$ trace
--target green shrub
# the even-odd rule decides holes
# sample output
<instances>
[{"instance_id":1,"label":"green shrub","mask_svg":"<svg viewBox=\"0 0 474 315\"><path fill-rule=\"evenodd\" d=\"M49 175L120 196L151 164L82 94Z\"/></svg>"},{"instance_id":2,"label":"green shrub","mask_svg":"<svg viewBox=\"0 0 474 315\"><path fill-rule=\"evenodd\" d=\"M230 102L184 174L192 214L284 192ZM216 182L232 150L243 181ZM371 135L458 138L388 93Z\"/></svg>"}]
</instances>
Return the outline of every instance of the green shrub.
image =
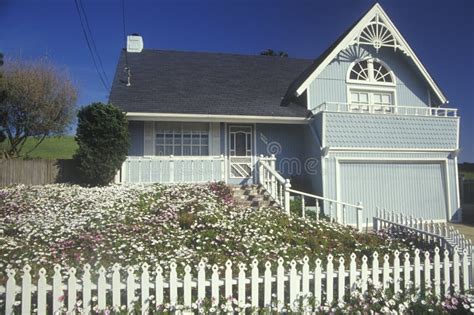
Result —
<instances>
[{"instance_id":1,"label":"green shrub","mask_svg":"<svg viewBox=\"0 0 474 315\"><path fill-rule=\"evenodd\" d=\"M79 147L74 157L78 162L78 167L82 177L82 181L88 184L95 185L106 185L110 183L125 159L128 151L129 141L128 123L125 114L118 108L110 104L97 103L93 103L79 110L78 117L78 125L75 139Z\"/></svg>"}]
</instances>

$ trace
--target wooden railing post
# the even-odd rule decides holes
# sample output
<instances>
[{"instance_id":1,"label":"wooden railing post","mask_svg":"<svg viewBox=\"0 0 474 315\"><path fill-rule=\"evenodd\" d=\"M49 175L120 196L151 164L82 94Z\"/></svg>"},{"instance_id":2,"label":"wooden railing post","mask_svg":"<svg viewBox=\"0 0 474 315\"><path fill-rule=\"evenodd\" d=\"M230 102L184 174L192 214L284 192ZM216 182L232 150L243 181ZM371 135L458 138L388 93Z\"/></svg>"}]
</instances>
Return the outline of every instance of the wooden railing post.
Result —
<instances>
[{"instance_id":1,"label":"wooden railing post","mask_svg":"<svg viewBox=\"0 0 474 315\"><path fill-rule=\"evenodd\" d=\"M362 231L363 226L362 228L363 221L362 223L363 217L363 211L362 202L358 202L357 213L357 221L356 219L357 229L358 231Z\"/></svg>"},{"instance_id":2,"label":"wooden railing post","mask_svg":"<svg viewBox=\"0 0 474 315\"><path fill-rule=\"evenodd\" d=\"M264 181L263 172L263 164L262 166L263 155L260 155L258 161L258 173L259 185L263 185L263 179Z\"/></svg>"},{"instance_id":3,"label":"wooden railing post","mask_svg":"<svg viewBox=\"0 0 474 315\"><path fill-rule=\"evenodd\" d=\"M303 196L301 196L301 203L302 217L305 218L305 197Z\"/></svg>"},{"instance_id":4,"label":"wooden railing post","mask_svg":"<svg viewBox=\"0 0 474 315\"><path fill-rule=\"evenodd\" d=\"M380 210L377 206L376 208L376 214L373 218L373 229L376 233L378 230L378 217L379 219L381 212L380 214Z\"/></svg>"},{"instance_id":5,"label":"wooden railing post","mask_svg":"<svg viewBox=\"0 0 474 315\"><path fill-rule=\"evenodd\" d=\"M285 180L284 189L284 209L287 214L290 215L290 194L289 190L291 187L290 180L288 179Z\"/></svg>"},{"instance_id":6,"label":"wooden railing post","mask_svg":"<svg viewBox=\"0 0 474 315\"><path fill-rule=\"evenodd\" d=\"M220 157L220 165L221 179L222 181L227 182L226 178L225 169L225 160L224 155L221 154Z\"/></svg>"},{"instance_id":7,"label":"wooden railing post","mask_svg":"<svg viewBox=\"0 0 474 315\"><path fill-rule=\"evenodd\" d=\"M271 178L271 194L274 199L276 198L276 180L275 175L274 177L272 173ZM272 154L270 160L269 164L271 169L275 171L276 171L275 164L276 166L276 160L275 155Z\"/></svg>"},{"instance_id":8,"label":"wooden railing post","mask_svg":"<svg viewBox=\"0 0 474 315\"><path fill-rule=\"evenodd\" d=\"M169 181L170 183L174 183L174 159L173 161L174 156L172 155L170 155L169 170L170 175L169 176Z\"/></svg>"}]
</instances>

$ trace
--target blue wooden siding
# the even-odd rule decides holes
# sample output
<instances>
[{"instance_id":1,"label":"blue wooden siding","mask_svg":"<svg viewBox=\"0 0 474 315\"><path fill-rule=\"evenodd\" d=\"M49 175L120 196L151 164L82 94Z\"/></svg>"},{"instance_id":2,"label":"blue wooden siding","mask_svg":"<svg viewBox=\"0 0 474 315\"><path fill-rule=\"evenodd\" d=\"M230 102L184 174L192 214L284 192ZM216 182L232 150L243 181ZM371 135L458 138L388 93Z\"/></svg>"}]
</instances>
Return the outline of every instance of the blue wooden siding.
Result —
<instances>
[{"instance_id":1,"label":"blue wooden siding","mask_svg":"<svg viewBox=\"0 0 474 315\"><path fill-rule=\"evenodd\" d=\"M351 63L359 59L372 57L380 59L389 66L394 73L396 80L396 104L403 106L427 106L429 103L428 90L428 85L419 73L411 60L400 51L395 52L392 48L381 48L378 53L372 48L364 46L351 46L340 53L322 72L309 86L309 108L311 109L324 102L336 102L347 103L347 93L346 76ZM436 98L431 98L434 103Z\"/></svg>"},{"instance_id":2,"label":"blue wooden siding","mask_svg":"<svg viewBox=\"0 0 474 315\"><path fill-rule=\"evenodd\" d=\"M128 155L131 156L143 156L144 154L144 122L142 121L129 121L130 146Z\"/></svg>"},{"instance_id":3,"label":"blue wooden siding","mask_svg":"<svg viewBox=\"0 0 474 315\"><path fill-rule=\"evenodd\" d=\"M303 190L310 193L322 196L323 192L322 165L321 154L321 144L318 132L318 126L321 122L320 119L315 119L309 125L304 128L304 164L302 180L304 184Z\"/></svg>"},{"instance_id":4,"label":"blue wooden siding","mask_svg":"<svg viewBox=\"0 0 474 315\"><path fill-rule=\"evenodd\" d=\"M390 210L401 211L408 215L412 214L426 219L441 220L446 220L448 205L452 216L447 219L457 219L457 200L455 166L454 160L446 153L426 153L356 152L331 152L323 161L323 193L325 197L353 203L362 202L364 207L364 216L370 220L377 206ZM349 222L356 223L354 214L347 212ZM444 160L448 159L448 172L446 175Z\"/></svg>"},{"instance_id":5,"label":"blue wooden siding","mask_svg":"<svg viewBox=\"0 0 474 315\"><path fill-rule=\"evenodd\" d=\"M457 130L458 118L454 117L432 117L387 115L375 114L345 113L333 113L327 112L318 115L324 115L325 123L324 145L332 147L394 148L433 149L457 149Z\"/></svg>"},{"instance_id":6,"label":"blue wooden siding","mask_svg":"<svg viewBox=\"0 0 474 315\"><path fill-rule=\"evenodd\" d=\"M302 177L304 167L305 145L303 136L305 125L257 124L256 133L256 150L257 155L263 155L268 156L274 153L277 159L276 166L279 171L285 178L296 177Z\"/></svg>"}]
</instances>

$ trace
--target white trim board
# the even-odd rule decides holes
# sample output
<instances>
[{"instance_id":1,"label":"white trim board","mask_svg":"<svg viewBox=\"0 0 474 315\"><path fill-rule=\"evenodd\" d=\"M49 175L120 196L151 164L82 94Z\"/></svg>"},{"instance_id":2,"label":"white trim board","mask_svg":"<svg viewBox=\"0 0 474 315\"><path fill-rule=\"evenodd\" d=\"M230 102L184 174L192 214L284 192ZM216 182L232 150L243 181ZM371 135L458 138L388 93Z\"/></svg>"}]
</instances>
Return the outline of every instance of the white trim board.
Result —
<instances>
[{"instance_id":1,"label":"white trim board","mask_svg":"<svg viewBox=\"0 0 474 315\"><path fill-rule=\"evenodd\" d=\"M219 115L197 114L160 113L132 112L128 112L126 115L128 120L149 121L169 121L192 122L216 122L239 123L261 123L284 124L307 124L311 118L299 117L269 116L232 115Z\"/></svg>"},{"instance_id":2,"label":"white trim board","mask_svg":"<svg viewBox=\"0 0 474 315\"><path fill-rule=\"evenodd\" d=\"M298 88L296 92L296 96L300 96L308 87L321 73L326 67L337 55L341 51L345 49L352 44L354 40L372 19L377 15L384 21L386 26L396 40L401 43L409 57L411 58L427 82L441 101L441 103L446 103L447 99L441 90L435 82L419 59L395 26L381 6L377 2L359 21L348 33L344 38L326 57L310 75L305 80Z\"/></svg>"},{"instance_id":3,"label":"white trim board","mask_svg":"<svg viewBox=\"0 0 474 315\"><path fill-rule=\"evenodd\" d=\"M398 153L396 152L405 153L409 153L430 152L444 152L449 153L453 152L457 150L457 148L444 149L432 148L387 148L365 147L327 147L328 152L368 152L366 151L375 152L391 152Z\"/></svg>"}]
</instances>

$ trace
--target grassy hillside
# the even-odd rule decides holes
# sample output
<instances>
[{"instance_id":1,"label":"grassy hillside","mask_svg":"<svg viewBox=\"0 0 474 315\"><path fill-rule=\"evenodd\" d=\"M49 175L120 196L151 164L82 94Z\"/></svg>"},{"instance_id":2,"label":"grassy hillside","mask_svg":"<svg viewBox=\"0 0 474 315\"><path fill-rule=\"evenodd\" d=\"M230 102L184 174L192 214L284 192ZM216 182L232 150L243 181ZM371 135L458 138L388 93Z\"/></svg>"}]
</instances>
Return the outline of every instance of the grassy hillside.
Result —
<instances>
[{"instance_id":1,"label":"grassy hillside","mask_svg":"<svg viewBox=\"0 0 474 315\"><path fill-rule=\"evenodd\" d=\"M75 141L73 136L66 136L62 137L49 137L44 140L37 148L28 154L29 158L56 159L71 159L77 148L77 144ZM29 151L37 144L37 139L29 138L25 144L22 151L22 155ZM2 145L0 145L0 149L4 149Z\"/></svg>"}]
</instances>

